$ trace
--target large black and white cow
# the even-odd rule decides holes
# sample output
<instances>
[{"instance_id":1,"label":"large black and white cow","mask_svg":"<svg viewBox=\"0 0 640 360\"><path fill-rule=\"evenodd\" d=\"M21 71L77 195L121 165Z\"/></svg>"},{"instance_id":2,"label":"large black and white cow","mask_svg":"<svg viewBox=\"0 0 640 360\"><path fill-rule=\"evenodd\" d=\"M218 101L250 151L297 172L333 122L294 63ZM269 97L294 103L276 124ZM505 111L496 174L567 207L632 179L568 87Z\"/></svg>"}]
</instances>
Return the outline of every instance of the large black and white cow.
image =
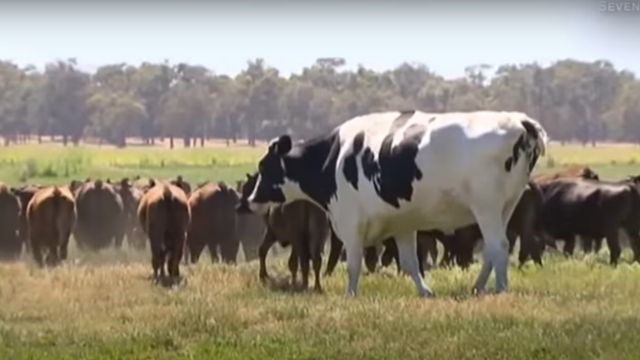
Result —
<instances>
[{"instance_id":1,"label":"large black and white cow","mask_svg":"<svg viewBox=\"0 0 640 360\"><path fill-rule=\"evenodd\" d=\"M489 274L495 268L497 292L506 291L508 287L507 274L508 259L506 225L524 189L539 156L544 154L547 136L540 124L523 113L515 112L425 113L417 111L405 111L368 114L348 120L326 135L293 144L290 136L284 135L271 141L258 166L259 178L248 200L249 209L262 214L271 206L301 199L309 200L327 211L337 236L344 242L347 258L348 280L347 294L356 296L364 247L376 244L391 236L396 239L401 266L413 280L420 296L433 296L420 274L416 253L416 230L439 229L446 232L477 222L486 241L483 256L484 262L474 287L474 292L483 293Z\"/></svg>"}]
</instances>

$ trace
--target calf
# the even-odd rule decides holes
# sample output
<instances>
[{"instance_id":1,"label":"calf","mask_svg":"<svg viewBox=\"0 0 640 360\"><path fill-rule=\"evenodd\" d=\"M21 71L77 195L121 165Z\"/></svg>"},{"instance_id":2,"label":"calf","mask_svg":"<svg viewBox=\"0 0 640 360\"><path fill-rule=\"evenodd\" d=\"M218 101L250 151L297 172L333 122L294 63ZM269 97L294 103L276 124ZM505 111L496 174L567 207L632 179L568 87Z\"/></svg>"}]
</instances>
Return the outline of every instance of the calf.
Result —
<instances>
[{"instance_id":1,"label":"calf","mask_svg":"<svg viewBox=\"0 0 640 360\"><path fill-rule=\"evenodd\" d=\"M485 239L484 262L474 286L475 293L483 292L490 273L495 269L497 292L503 292L508 288L507 273L508 257L506 231L507 222L515 208L539 156L544 154L547 138L545 131L538 122L519 112L424 113L417 111L405 111L367 114L348 120L326 135L294 144L288 134L272 140L258 165L259 177L247 203L254 212L267 213L270 207L304 199L312 202L327 212L337 236L343 241L347 254L348 282L347 293L354 296L357 291L364 247L375 245L392 236L396 241L401 265L413 280L420 296L431 296L432 292L423 281L416 255L416 231L439 229L447 232L477 222Z\"/></svg>"},{"instance_id":2,"label":"calf","mask_svg":"<svg viewBox=\"0 0 640 360\"><path fill-rule=\"evenodd\" d=\"M42 267L46 264L50 266L56 266L62 261L66 260L69 238L76 221L76 213L75 200L72 193L68 187L51 186L38 190L33 196L27 207L28 236L32 253L37 264ZM46 258L43 257L43 252L46 252Z\"/></svg>"},{"instance_id":3,"label":"calf","mask_svg":"<svg viewBox=\"0 0 640 360\"><path fill-rule=\"evenodd\" d=\"M266 225L266 232L262 244L259 249L260 269L260 277L263 281L268 278L265 261L267 254L272 245L277 241L283 246L291 245L292 250L289 260L289 267L292 278L292 285L296 285L298 265L301 267L303 289L308 288L309 266L310 259L312 262L315 278L314 290L321 291L320 275L322 262L322 251L326 239L329 235L329 225L327 217L321 209L306 201L296 201L289 204L272 208L264 217ZM257 173L249 177L242 189L241 199L238 211L246 211L247 198L255 186L257 179Z\"/></svg>"},{"instance_id":4,"label":"calf","mask_svg":"<svg viewBox=\"0 0 640 360\"><path fill-rule=\"evenodd\" d=\"M191 218L191 214L186 195L183 190L176 186L166 183L157 183L147 191L141 200L138 209L138 218L143 229L149 240L152 256L153 277L157 280L165 277L165 264L168 271L169 277L174 281L179 279L179 265L185 243L186 234Z\"/></svg>"},{"instance_id":5,"label":"calf","mask_svg":"<svg viewBox=\"0 0 640 360\"><path fill-rule=\"evenodd\" d=\"M206 183L193 192L189 198L189 206L191 210L191 221L187 237L187 253L192 263L196 263L205 246L209 249L212 261L218 261L217 250L219 246L222 260L227 263L235 263L239 247L239 243L236 231L236 215L235 208L238 202L238 195L234 189L228 187L223 183Z\"/></svg>"}]
</instances>

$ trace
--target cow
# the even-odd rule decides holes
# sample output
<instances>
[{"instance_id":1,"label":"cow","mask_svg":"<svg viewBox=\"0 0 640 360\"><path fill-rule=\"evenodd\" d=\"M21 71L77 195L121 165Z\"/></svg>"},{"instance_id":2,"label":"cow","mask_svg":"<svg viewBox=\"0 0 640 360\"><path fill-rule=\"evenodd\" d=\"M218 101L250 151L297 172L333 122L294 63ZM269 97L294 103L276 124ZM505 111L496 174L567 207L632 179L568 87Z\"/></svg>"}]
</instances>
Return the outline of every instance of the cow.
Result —
<instances>
[{"instance_id":1,"label":"cow","mask_svg":"<svg viewBox=\"0 0 640 360\"><path fill-rule=\"evenodd\" d=\"M539 185L551 182L558 179L567 178L578 178L594 180L599 180L600 178L597 173L587 166L575 165L562 169L559 171L554 173L537 175L533 179L534 182ZM591 252L594 249L596 253L600 250L602 243L602 238L594 239L583 236L580 236L583 250L587 253ZM575 238L572 237L565 240L563 251L565 255L570 256L572 255L575 247ZM556 248L555 239L544 238L545 242L543 245L543 250L545 244Z\"/></svg>"},{"instance_id":2,"label":"cow","mask_svg":"<svg viewBox=\"0 0 640 360\"><path fill-rule=\"evenodd\" d=\"M20 199L4 183L0 183L0 259L5 260L15 260L21 255L23 244L19 235L21 207Z\"/></svg>"},{"instance_id":3,"label":"cow","mask_svg":"<svg viewBox=\"0 0 640 360\"><path fill-rule=\"evenodd\" d=\"M590 168L586 166L575 165L561 170L557 172L548 174L540 174L533 177L533 181L538 184L542 184L548 182L562 178L579 178L596 180L600 179L598 174Z\"/></svg>"},{"instance_id":4,"label":"cow","mask_svg":"<svg viewBox=\"0 0 640 360\"><path fill-rule=\"evenodd\" d=\"M28 240L28 228L26 212L27 210L27 206L34 195L38 190L43 188L45 186L33 184L35 185L26 185L16 188L11 188L12 193L13 193L19 198L21 205L20 219L19 230L19 235L20 241L24 244L27 251L30 251L30 244Z\"/></svg>"},{"instance_id":5,"label":"cow","mask_svg":"<svg viewBox=\"0 0 640 360\"><path fill-rule=\"evenodd\" d=\"M640 261L640 224L637 220L640 216L640 193L636 184L630 181L614 182L609 182L585 179L560 178L540 185L543 193L543 204L540 219L540 225L543 232L552 238L564 240L570 247L565 249L565 254L570 254L573 250L572 246L575 242L575 236L579 236L589 239L597 239L606 238L610 253L610 263L614 265L618 263L621 252L618 236L618 230L622 229L630 239L634 256L634 261Z\"/></svg>"},{"instance_id":6,"label":"cow","mask_svg":"<svg viewBox=\"0 0 640 360\"><path fill-rule=\"evenodd\" d=\"M114 188L119 195L122 201L125 220L125 232L128 244L132 247L138 249L144 249L146 243L145 239L145 235L138 221L137 214L137 209L140 201L143 195L143 190L138 187L131 184L128 178L123 178L117 183L113 184Z\"/></svg>"},{"instance_id":7,"label":"cow","mask_svg":"<svg viewBox=\"0 0 640 360\"><path fill-rule=\"evenodd\" d=\"M235 263L239 247L239 243L236 231L236 214L235 209L239 198L237 192L223 183L207 183L200 187L192 193L188 200L191 211L191 221L187 236L187 253L192 263L196 263L205 246L207 246L211 256L212 261L218 261L218 246L220 250L220 258L227 263Z\"/></svg>"},{"instance_id":8,"label":"cow","mask_svg":"<svg viewBox=\"0 0 640 360\"><path fill-rule=\"evenodd\" d=\"M172 283L180 279L179 267L185 245L186 235L191 218L191 214L186 194L182 189L172 184L161 182L155 183L142 197L137 212L139 221L149 240L152 257L153 278L157 281L166 278L165 265Z\"/></svg>"},{"instance_id":9,"label":"cow","mask_svg":"<svg viewBox=\"0 0 640 360\"><path fill-rule=\"evenodd\" d=\"M74 233L74 237L80 249L96 251L113 245L117 248L121 247L126 231L126 215L122 198L114 186L99 179L94 181L89 180L79 185L75 182L70 186L75 189L74 193L76 202L77 220Z\"/></svg>"},{"instance_id":10,"label":"cow","mask_svg":"<svg viewBox=\"0 0 640 360\"><path fill-rule=\"evenodd\" d=\"M65 186L51 186L42 188L35 193L27 206L28 237L33 256L37 264L41 267L45 265L54 266L67 259L67 255L69 238L75 225L77 215L74 196L69 188ZM43 257L43 251L47 252L46 258Z\"/></svg>"},{"instance_id":11,"label":"cow","mask_svg":"<svg viewBox=\"0 0 640 360\"><path fill-rule=\"evenodd\" d=\"M190 196L191 192L191 186L189 182L185 181L181 175L177 175L176 179L170 181L169 183L176 186L180 188L184 191L187 196Z\"/></svg>"},{"instance_id":12,"label":"cow","mask_svg":"<svg viewBox=\"0 0 640 360\"><path fill-rule=\"evenodd\" d=\"M315 277L314 287L315 291L322 291L320 276L322 261L322 252L326 240L329 235L329 224L328 219L324 211L308 201L301 200L292 202L286 205L273 207L264 216L266 231L259 252L260 268L259 275L262 282L268 278L266 267L266 257L270 248L277 242L282 246L291 245L291 252L288 263L291 274L292 287L296 287L298 266L300 266L302 275L302 289L308 289L309 264L311 260ZM242 188L240 202L237 208L240 213L246 212L248 205L247 200L254 188L258 178L258 174L248 175L248 177Z\"/></svg>"},{"instance_id":13,"label":"cow","mask_svg":"<svg viewBox=\"0 0 640 360\"><path fill-rule=\"evenodd\" d=\"M420 274L416 253L416 231L438 229L448 232L477 221L484 236L483 265L472 290L478 294L483 293L490 273L495 269L497 293L507 291L508 244L505 228L539 157L544 155L547 141L546 132L537 121L520 112L481 111L462 113L426 113L412 110L381 112L358 116L341 124L327 134L293 144L290 135L283 135L270 141L266 152L258 163L259 178L248 202L252 211L265 214L270 207L302 199L313 202L327 212L336 235L342 240L346 250L348 275L347 295L356 296L364 247L378 244L389 236L395 238L402 267L411 277L420 296L429 297L434 295Z\"/></svg>"}]
</instances>

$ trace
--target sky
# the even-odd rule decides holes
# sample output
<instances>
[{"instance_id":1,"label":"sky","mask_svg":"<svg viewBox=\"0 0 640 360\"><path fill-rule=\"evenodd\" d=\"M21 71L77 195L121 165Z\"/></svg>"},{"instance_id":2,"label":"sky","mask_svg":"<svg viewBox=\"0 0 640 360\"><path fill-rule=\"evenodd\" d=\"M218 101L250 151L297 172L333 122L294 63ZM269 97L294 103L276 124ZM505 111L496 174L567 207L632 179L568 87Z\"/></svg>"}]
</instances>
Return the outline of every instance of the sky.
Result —
<instances>
[{"instance_id":1,"label":"sky","mask_svg":"<svg viewBox=\"0 0 640 360\"><path fill-rule=\"evenodd\" d=\"M191 0L175 1L74 1L0 0L0 59L12 61L23 66L30 64L42 68L46 63L59 59L76 58L82 68L91 71L104 64L125 62L130 63L171 61L203 65L220 74L235 75L245 67L248 60L260 57L286 75L297 72L320 57L344 57L351 68L361 65L378 70L392 69L404 62L420 62L447 78L462 76L466 66L484 63L493 65L536 62L546 65L554 61L569 58L587 61L608 59L618 68L640 73L640 1L533 1L528 3L515 1L397 1L303 1L270 0L210 1Z\"/></svg>"}]
</instances>

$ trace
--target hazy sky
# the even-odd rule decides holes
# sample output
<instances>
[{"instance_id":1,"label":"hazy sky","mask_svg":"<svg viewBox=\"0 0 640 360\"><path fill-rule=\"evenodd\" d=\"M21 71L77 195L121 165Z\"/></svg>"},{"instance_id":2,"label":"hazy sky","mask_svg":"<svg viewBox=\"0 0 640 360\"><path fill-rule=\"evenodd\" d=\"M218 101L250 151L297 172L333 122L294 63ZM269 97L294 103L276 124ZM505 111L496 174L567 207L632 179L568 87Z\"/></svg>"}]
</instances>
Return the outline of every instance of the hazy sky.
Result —
<instances>
[{"instance_id":1,"label":"hazy sky","mask_svg":"<svg viewBox=\"0 0 640 360\"><path fill-rule=\"evenodd\" d=\"M454 1L446 3L433 1L414 2L396 1L303 2L299 1L225 2L182 1L183 2L68 2L0 2L0 59L10 60L22 65L33 64L39 67L52 60L76 57L83 68L91 70L102 64L118 62L138 63L145 61L187 62L207 66L216 72L234 75L244 67L249 59L260 57L286 74L298 71L319 57L334 56L344 57L352 68L360 64L379 70L392 68L405 61L420 62L448 77L462 75L465 66L480 63L499 64L537 61L544 64L569 57L588 61L605 58L612 61L616 67L629 69L640 75L640 0L619 11L601 11L613 1L575 1L523 4L512 1L474 2Z\"/></svg>"}]
</instances>

